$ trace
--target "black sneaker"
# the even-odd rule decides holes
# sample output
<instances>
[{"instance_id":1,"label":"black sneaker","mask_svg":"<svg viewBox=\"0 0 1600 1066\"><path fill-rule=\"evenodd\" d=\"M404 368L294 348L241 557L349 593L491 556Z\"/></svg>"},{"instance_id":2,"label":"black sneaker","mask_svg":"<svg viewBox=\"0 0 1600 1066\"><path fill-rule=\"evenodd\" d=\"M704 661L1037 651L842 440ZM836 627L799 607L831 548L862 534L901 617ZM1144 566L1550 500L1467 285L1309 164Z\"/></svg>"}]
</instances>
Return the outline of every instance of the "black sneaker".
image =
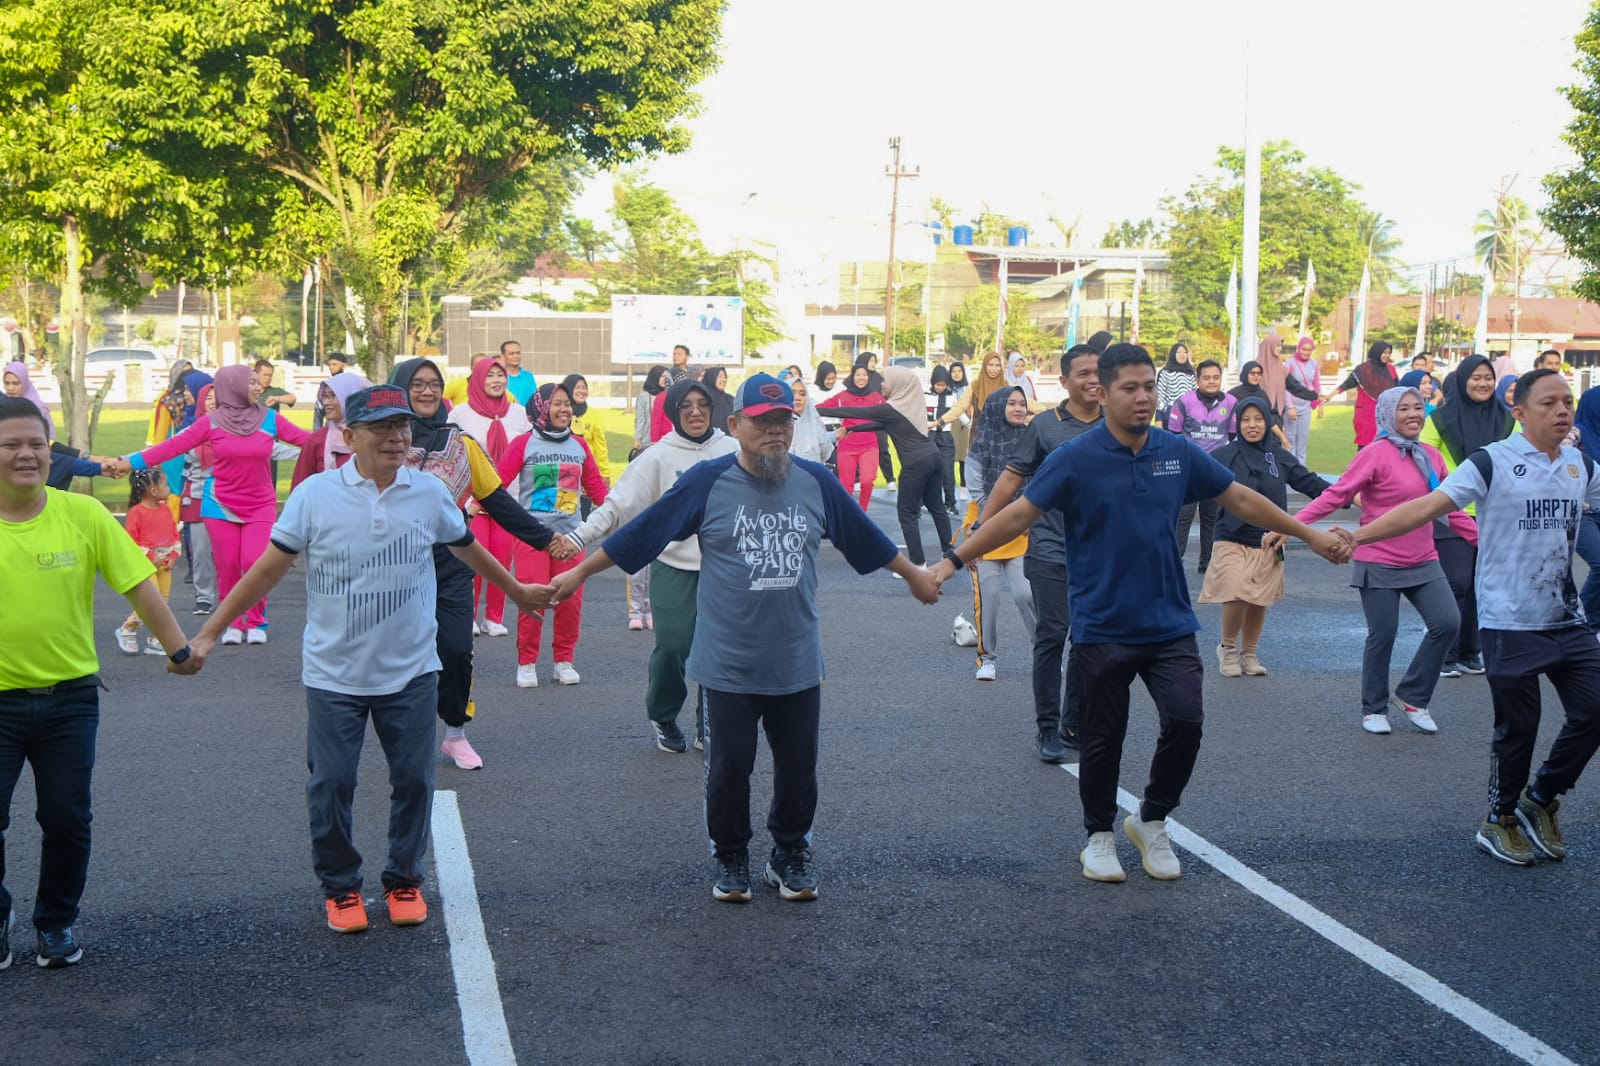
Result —
<instances>
[{"instance_id":1,"label":"black sneaker","mask_svg":"<svg viewBox=\"0 0 1600 1066\"><path fill-rule=\"evenodd\" d=\"M747 850L717 856L718 874L712 890L713 897L718 901L738 903L749 902L752 898L751 884L749 875Z\"/></svg>"},{"instance_id":2,"label":"black sneaker","mask_svg":"<svg viewBox=\"0 0 1600 1066\"><path fill-rule=\"evenodd\" d=\"M811 853L806 847L785 852L774 847L764 871L763 880L770 886L776 888L783 899L793 901L814 901L818 895L817 880L811 868Z\"/></svg>"},{"instance_id":3,"label":"black sneaker","mask_svg":"<svg viewBox=\"0 0 1600 1066\"><path fill-rule=\"evenodd\" d=\"M1446 661L1441 665L1439 677L1444 678L1458 678L1462 676L1463 671L1460 663L1453 661Z\"/></svg>"},{"instance_id":4,"label":"black sneaker","mask_svg":"<svg viewBox=\"0 0 1600 1066\"><path fill-rule=\"evenodd\" d=\"M1038 751L1040 760L1047 763L1058 764L1065 762L1066 758L1066 750L1062 737L1059 732L1052 730L1039 733L1038 739Z\"/></svg>"},{"instance_id":5,"label":"black sneaker","mask_svg":"<svg viewBox=\"0 0 1600 1066\"><path fill-rule=\"evenodd\" d=\"M663 723L657 722L653 723L657 746L660 750L671 753L684 753L688 746L686 738L680 727L674 721Z\"/></svg>"},{"instance_id":6,"label":"black sneaker","mask_svg":"<svg viewBox=\"0 0 1600 1066\"><path fill-rule=\"evenodd\" d=\"M694 742L694 749L703 751L706 733L703 700L697 698L696 711L696 736Z\"/></svg>"},{"instance_id":7,"label":"black sneaker","mask_svg":"<svg viewBox=\"0 0 1600 1066\"><path fill-rule=\"evenodd\" d=\"M72 930L70 927L64 929L51 931L39 930L37 936L38 953L36 962L40 968L63 968L78 963L82 957L83 951Z\"/></svg>"},{"instance_id":8,"label":"black sneaker","mask_svg":"<svg viewBox=\"0 0 1600 1066\"><path fill-rule=\"evenodd\" d=\"M1475 655L1459 660L1456 664L1462 673L1470 675L1482 675L1486 673L1486 668L1481 655Z\"/></svg>"},{"instance_id":9,"label":"black sneaker","mask_svg":"<svg viewBox=\"0 0 1600 1066\"><path fill-rule=\"evenodd\" d=\"M213 610L213 605L205 601L198 601L193 611L193 616L209 616Z\"/></svg>"},{"instance_id":10,"label":"black sneaker","mask_svg":"<svg viewBox=\"0 0 1600 1066\"><path fill-rule=\"evenodd\" d=\"M1061 743L1064 748L1073 751L1079 751L1079 739L1077 729L1071 727L1063 726L1061 733Z\"/></svg>"},{"instance_id":11,"label":"black sneaker","mask_svg":"<svg viewBox=\"0 0 1600 1066\"><path fill-rule=\"evenodd\" d=\"M10 946L10 932L14 917L14 911L10 911L5 917L3 924L0 924L0 970L4 970L10 966L13 960L13 956Z\"/></svg>"}]
</instances>

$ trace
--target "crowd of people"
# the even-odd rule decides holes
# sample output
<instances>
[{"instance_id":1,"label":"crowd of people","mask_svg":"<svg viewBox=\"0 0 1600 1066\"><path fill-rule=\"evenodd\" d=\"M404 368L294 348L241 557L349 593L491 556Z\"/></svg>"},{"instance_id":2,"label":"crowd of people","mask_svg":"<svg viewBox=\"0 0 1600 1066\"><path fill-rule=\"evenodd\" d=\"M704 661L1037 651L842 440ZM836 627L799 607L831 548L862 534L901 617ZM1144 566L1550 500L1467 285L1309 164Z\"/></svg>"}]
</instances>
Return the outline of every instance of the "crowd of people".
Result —
<instances>
[{"instance_id":1,"label":"crowd of people","mask_svg":"<svg viewBox=\"0 0 1600 1066\"><path fill-rule=\"evenodd\" d=\"M346 367L319 386L315 430L292 424L267 367L178 368L152 419L149 447L119 458L54 455L52 419L18 363L7 368L0 422L0 562L18 602L62 604L37 630L46 653L0 663L0 786L8 802L24 760L38 778L44 859L34 918L41 966L68 966L82 955L72 930L87 864L89 771L98 703L91 592L98 571L134 608L115 633L121 652L168 656L172 673L197 673L220 646L267 643L269 591L301 560L307 595L302 674L308 708L308 816L328 927L351 933L368 927L349 810L367 720L383 742L393 799L382 887L390 920L404 926L426 920L422 865L438 750L464 771L484 766L471 741L474 638L506 636L505 600L516 605L517 687L538 688L546 612L551 613L549 681L576 686L585 580L615 564L627 575L629 628L654 634L642 703L660 751L705 751L705 815L719 901L750 900L750 787L758 729L766 732L775 769L764 880L787 900L819 894L811 852L824 669L817 600L817 551L828 539L860 574L886 569L929 605L960 571L969 571L978 681L998 678L1002 599L1015 603L1028 653L1038 758L1056 764L1078 751L1087 878L1123 881L1112 820L1133 680L1145 682L1161 723L1141 806L1121 824L1152 878L1181 876L1166 826L1193 772L1203 735L1202 662L1185 566L1193 519L1199 519L1200 603L1220 605L1219 674L1228 679L1266 676L1259 649L1269 608L1285 595L1285 541L1295 537L1349 572L1368 626L1358 692L1362 730L1387 735L1392 714L1424 734L1441 728L1430 708L1441 679L1485 673L1496 713L1487 815L1474 838L1493 857L1521 865L1566 854L1555 812L1600 743L1599 566L1578 593L1570 572L1574 552L1600 563L1600 387L1576 405L1561 375L1544 365L1510 382L1489 359L1471 355L1439 382L1431 356L1402 378L1382 343L1336 388L1356 390L1356 459L1336 478L1307 469L1308 431L1326 399L1309 338L1289 351L1272 335L1226 392L1221 365L1174 343L1159 369L1146 350L1099 333L1059 356L1060 404L1045 405L1023 359L988 352L972 373L958 362L919 375L863 352L843 374L830 362L732 381L726 367L694 367L686 346L644 375L633 405L629 459L613 482L604 431L582 374L539 384L511 340L453 383L433 360L407 359L377 384ZM94 501L50 489L63 459L130 480L125 528ZM1543 673L1563 700L1567 722L1540 771L1531 772ZM1402 597L1421 615L1427 631L1399 684L1389 683ZM190 558L199 631L187 639L168 604L174 568ZM868 515L878 478L892 485L903 550ZM10 898L0 886L0 968L9 963ZM273 463L291 460L293 488L280 513ZM1354 530L1314 526L1351 505L1361 507ZM678 723L688 701L695 706L692 739ZM925 510L938 543L931 553L921 537ZM1290 491L1309 499L1291 515Z\"/></svg>"}]
</instances>

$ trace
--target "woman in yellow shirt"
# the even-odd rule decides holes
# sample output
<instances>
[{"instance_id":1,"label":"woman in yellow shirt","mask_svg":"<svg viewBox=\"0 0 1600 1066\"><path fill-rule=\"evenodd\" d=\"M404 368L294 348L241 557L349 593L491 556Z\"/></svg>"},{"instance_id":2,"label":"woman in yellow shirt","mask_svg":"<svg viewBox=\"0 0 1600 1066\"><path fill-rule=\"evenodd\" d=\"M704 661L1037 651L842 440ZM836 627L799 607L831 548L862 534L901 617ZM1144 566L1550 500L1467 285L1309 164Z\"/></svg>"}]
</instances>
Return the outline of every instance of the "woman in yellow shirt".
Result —
<instances>
[{"instance_id":1,"label":"woman in yellow shirt","mask_svg":"<svg viewBox=\"0 0 1600 1066\"><path fill-rule=\"evenodd\" d=\"M995 681L998 638L998 594L1004 583L1022 615L1027 642L1031 642L1037 619L1030 585L1025 575L1023 558L1029 545L1026 532L980 558L972 571L974 599L974 624L979 632L977 681ZM967 484L971 494L964 532L971 532L992 488L1006 469L1006 462L1031 418L1027 394L1022 388L1010 384L992 392L986 401L970 444L966 468Z\"/></svg>"}]
</instances>

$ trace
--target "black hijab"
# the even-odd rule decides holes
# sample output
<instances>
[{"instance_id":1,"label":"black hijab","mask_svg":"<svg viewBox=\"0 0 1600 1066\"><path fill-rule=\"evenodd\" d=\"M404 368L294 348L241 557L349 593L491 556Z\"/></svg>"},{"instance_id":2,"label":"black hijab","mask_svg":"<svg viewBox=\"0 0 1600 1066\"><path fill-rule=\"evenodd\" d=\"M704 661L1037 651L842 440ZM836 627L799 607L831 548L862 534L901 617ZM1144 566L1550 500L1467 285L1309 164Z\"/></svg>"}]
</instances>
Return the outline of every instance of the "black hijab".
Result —
<instances>
[{"instance_id":1,"label":"black hijab","mask_svg":"<svg viewBox=\"0 0 1600 1066\"><path fill-rule=\"evenodd\" d=\"M813 383L820 390L828 390L827 379L830 374L837 375L837 369L831 362L826 360L818 363Z\"/></svg>"},{"instance_id":2,"label":"black hijab","mask_svg":"<svg viewBox=\"0 0 1600 1066\"><path fill-rule=\"evenodd\" d=\"M652 396L660 394L667 388L669 368L661 365L657 365L650 368L645 377L643 389L646 393Z\"/></svg>"},{"instance_id":3,"label":"black hijab","mask_svg":"<svg viewBox=\"0 0 1600 1066\"><path fill-rule=\"evenodd\" d=\"M867 364L877 358L876 353L866 351L859 354L854 362L852 369L859 367L868 369L869 377L868 392L885 393L883 377L880 372L874 369L868 368Z\"/></svg>"},{"instance_id":4,"label":"black hijab","mask_svg":"<svg viewBox=\"0 0 1600 1066\"><path fill-rule=\"evenodd\" d=\"M733 413L733 400L731 394L717 387L716 381L725 371L725 367L713 366L707 368L700 377L700 382L705 388L712 404L712 427L725 430Z\"/></svg>"},{"instance_id":5,"label":"black hijab","mask_svg":"<svg viewBox=\"0 0 1600 1066\"><path fill-rule=\"evenodd\" d=\"M412 447L427 453L443 452L449 445L451 437L456 429L447 422L448 406L441 396L440 403L434 414L426 418L419 416L413 412L411 420L412 432ZM408 398L411 379L419 369L425 366L432 368L442 383L447 380L438 366L430 360L422 358L413 358L399 363L391 371L388 382L407 392Z\"/></svg>"},{"instance_id":6,"label":"black hijab","mask_svg":"<svg viewBox=\"0 0 1600 1066\"><path fill-rule=\"evenodd\" d=\"M1387 352L1392 351L1392 345L1383 341L1376 341L1369 348L1365 361L1355 368L1354 375L1362 390L1375 400L1385 391L1396 386L1398 381L1397 375L1389 364L1385 363L1382 357Z\"/></svg>"},{"instance_id":7,"label":"black hijab","mask_svg":"<svg viewBox=\"0 0 1600 1066\"><path fill-rule=\"evenodd\" d=\"M1515 420L1493 393L1484 401L1474 401L1467 394L1466 383L1478 365L1493 365L1484 355L1474 354L1465 358L1454 372L1446 377L1441 389L1443 400L1431 416L1445 450L1453 465L1458 465L1476 450L1496 441L1509 437L1515 428Z\"/></svg>"},{"instance_id":8,"label":"black hijab","mask_svg":"<svg viewBox=\"0 0 1600 1066\"><path fill-rule=\"evenodd\" d=\"M1240 400L1234 410L1235 425L1237 428L1239 416L1248 408L1254 408L1260 411L1266 421L1266 431L1260 441L1253 442L1248 441L1239 433L1235 438L1241 448L1252 448L1264 452L1274 450L1275 441L1271 430L1276 418L1269 400L1263 395L1251 395Z\"/></svg>"},{"instance_id":9,"label":"black hijab","mask_svg":"<svg viewBox=\"0 0 1600 1066\"><path fill-rule=\"evenodd\" d=\"M1269 436L1272 426L1278 422L1272 411L1272 406L1270 398L1261 385L1250 385L1248 379L1252 368L1264 371L1259 362L1252 360L1242 365L1240 373L1240 383L1227 392L1236 399L1234 425L1237 426L1237 411L1249 400L1261 400L1268 412L1268 422Z\"/></svg>"},{"instance_id":10,"label":"black hijab","mask_svg":"<svg viewBox=\"0 0 1600 1066\"><path fill-rule=\"evenodd\" d=\"M850 372L843 380L845 391L854 396L863 397L876 392L881 395L881 386L875 384L876 375L868 370L868 382L863 386L856 386L854 374L856 369L866 369L859 366L853 366Z\"/></svg>"},{"instance_id":11,"label":"black hijab","mask_svg":"<svg viewBox=\"0 0 1600 1066\"><path fill-rule=\"evenodd\" d=\"M664 404L665 412L675 432L685 439L697 444L702 443L710 439L719 428L715 421L716 400L711 389L700 381L691 377L682 379L667 388ZM690 436L683 428L680 418L679 406L690 392L700 392L712 406L713 418L704 434L697 436Z\"/></svg>"},{"instance_id":12,"label":"black hijab","mask_svg":"<svg viewBox=\"0 0 1600 1066\"><path fill-rule=\"evenodd\" d=\"M1162 369L1178 372L1192 376L1196 375L1192 352L1189 357L1189 361L1181 363L1176 360L1176 352L1181 348L1187 350L1188 346L1181 341L1171 346L1165 363Z\"/></svg>"},{"instance_id":13,"label":"black hijab","mask_svg":"<svg viewBox=\"0 0 1600 1066\"><path fill-rule=\"evenodd\" d=\"M929 390L935 397L935 418L941 418L948 411L952 401L955 397L954 386L948 370L944 365L935 365L930 372ZM945 391L941 393L936 392L933 387L942 380L946 386Z\"/></svg>"},{"instance_id":14,"label":"black hijab","mask_svg":"<svg viewBox=\"0 0 1600 1066\"><path fill-rule=\"evenodd\" d=\"M576 399L575 389L578 382L583 382L587 386L587 380L583 375L574 373L563 379L562 385L567 394L572 405L574 418L583 418L587 412L588 406L586 401L580 404Z\"/></svg>"}]
</instances>

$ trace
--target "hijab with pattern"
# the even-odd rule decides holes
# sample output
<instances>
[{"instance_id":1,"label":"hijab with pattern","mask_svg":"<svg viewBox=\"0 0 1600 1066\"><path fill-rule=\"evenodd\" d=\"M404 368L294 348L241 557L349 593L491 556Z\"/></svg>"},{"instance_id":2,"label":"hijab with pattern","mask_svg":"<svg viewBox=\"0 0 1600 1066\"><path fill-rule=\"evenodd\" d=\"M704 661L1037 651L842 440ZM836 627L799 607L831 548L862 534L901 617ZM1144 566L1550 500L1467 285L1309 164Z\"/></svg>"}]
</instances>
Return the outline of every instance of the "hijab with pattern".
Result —
<instances>
[{"instance_id":1,"label":"hijab with pattern","mask_svg":"<svg viewBox=\"0 0 1600 1066\"><path fill-rule=\"evenodd\" d=\"M570 398L562 383L548 383L539 387L532 395L526 405L526 410L534 430L542 439L553 442L566 441L571 435L570 421L567 428L558 431L551 427L550 412L553 398L558 391Z\"/></svg>"},{"instance_id":2,"label":"hijab with pattern","mask_svg":"<svg viewBox=\"0 0 1600 1066\"><path fill-rule=\"evenodd\" d=\"M975 457L980 467L984 493L988 493L1005 469L1005 465L1015 446L1027 428L1026 424L1019 426L1010 425L1005 413L1007 403L1014 392L1023 391L1016 385L1003 385L988 396L969 447L969 455Z\"/></svg>"},{"instance_id":3,"label":"hijab with pattern","mask_svg":"<svg viewBox=\"0 0 1600 1066\"><path fill-rule=\"evenodd\" d=\"M1422 474L1430 492L1439 487L1439 479L1418 438L1404 436L1397 427L1396 420L1398 405L1407 395L1415 395L1420 403L1426 404L1420 391L1414 387L1397 386L1386 391L1376 400L1375 415L1377 430L1376 439L1388 440L1406 457L1414 463Z\"/></svg>"}]
</instances>

